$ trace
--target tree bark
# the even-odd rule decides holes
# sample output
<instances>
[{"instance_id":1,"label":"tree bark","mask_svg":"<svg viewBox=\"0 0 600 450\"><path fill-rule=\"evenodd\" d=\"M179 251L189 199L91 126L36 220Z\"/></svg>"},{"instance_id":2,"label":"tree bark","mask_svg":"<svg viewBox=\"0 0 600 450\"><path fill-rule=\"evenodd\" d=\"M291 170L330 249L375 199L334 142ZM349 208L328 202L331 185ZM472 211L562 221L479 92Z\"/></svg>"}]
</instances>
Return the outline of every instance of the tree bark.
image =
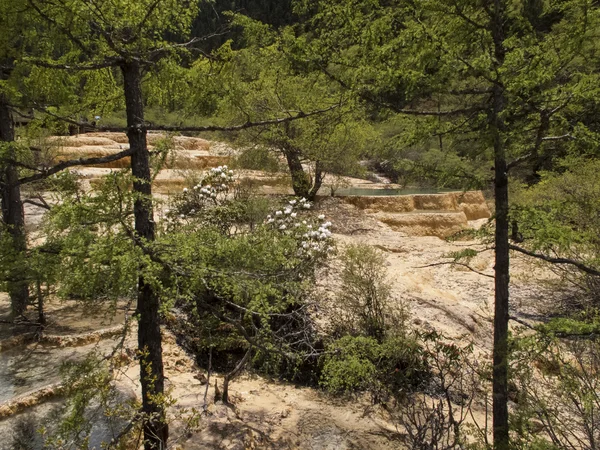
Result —
<instances>
[{"instance_id":1,"label":"tree bark","mask_svg":"<svg viewBox=\"0 0 600 450\"><path fill-rule=\"evenodd\" d=\"M505 124L502 114L506 106L504 87L500 79L495 79L492 96L493 102L490 117L490 127L492 135L494 151L495 176L494 183L496 228L495 233L495 303L493 357L493 433L494 449L499 450L508 450L509 446L508 385L508 333L509 311L509 216L508 177L505 145L504 138ZM492 38L493 36L496 70L502 66L505 58L503 21L504 17L504 0L495 0L492 15Z\"/></svg>"},{"instance_id":2,"label":"tree bark","mask_svg":"<svg viewBox=\"0 0 600 450\"><path fill-rule=\"evenodd\" d=\"M138 346L141 353L140 364L140 376L142 391L142 410L144 414L144 450L160 450L166 448L168 436L168 424L166 423L165 410L160 398L164 392L164 380L159 310L159 296L140 274L138 285L137 311L139 315L138 334ZM130 61L121 66L124 79L124 86L129 144L132 151L131 160L132 173L134 177L133 190L140 195L134 202L135 231L138 239L146 242L155 240L155 229L153 215L149 153L147 149L147 138L144 126L144 106L141 86L142 74L138 61Z\"/></svg>"},{"instance_id":3,"label":"tree bark","mask_svg":"<svg viewBox=\"0 0 600 450\"><path fill-rule=\"evenodd\" d=\"M292 180L292 186L294 193L296 196L308 199L311 187L311 181L309 175L305 172L301 162L299 152L293 148L287 147L284 152L290 172Z\"/></svg>"},{"instance_id":4,"label":"tree bark","mask_svg":"<svg viewBox=\"0 0 600 450\"><path fill-rule=\"evenodd\" d=\"M322 169L322 165L320 161L316 161L315 166L315 177L313 185L309 193L307 198L312 201L313 201L322 185L324 177L324 173Z\"/></svg>"},{"instance_id":5,"label":"tree bark","mask_svg":"<svg viewBox=\"0 0 600 450\"><path fill-rule=\"evenodd\" d=\"M236 366L233 370L225 375L223 385L222 400L224 404L229 404L229 397L228 392L229 384L239 373L243 369L250 357L252 351L252 347L250 347Z\"/></svg>"},{"instance_id":6,"label":"tree bark","mask_svg":"<svg viewBox=\"0 0 600 450\"><path fill-rule=\"evenodd\" d=\"M13 164L7 163L0 175L0 194L2 210L2 218L12 238L14 255L19 258L24 255L27 249L27 244L24 224L24 212L20 188L18 181L18 170ZM9 275L8 290L11 302L12 315L16 317L24 313L29 301L29 288L19 264L15 264ZM8 143L10 147L14 142L14 123L5 96L0 94L0 140ZM14 148L8 148L7 159L16 160Z\"/></svg>"}]
</instances>

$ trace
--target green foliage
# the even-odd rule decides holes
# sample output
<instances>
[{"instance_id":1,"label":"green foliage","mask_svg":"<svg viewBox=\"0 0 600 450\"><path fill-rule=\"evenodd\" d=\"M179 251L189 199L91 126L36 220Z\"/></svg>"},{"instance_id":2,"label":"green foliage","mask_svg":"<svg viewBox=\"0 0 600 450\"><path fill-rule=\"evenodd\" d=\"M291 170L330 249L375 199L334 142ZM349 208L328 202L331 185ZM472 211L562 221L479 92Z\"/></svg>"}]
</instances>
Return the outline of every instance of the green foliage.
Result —
<instances>
[{"instance_id":1,"label":"green foliage","mask_svg":"<svg viewBox=\"0 0 600 450\"><path fill-rule=\"evenodd\" d=\"M600 183L597 175L600 168L600 161L594 159L570 158L563 161L565 170L561 173L548 172L542 173L541 181L532 187L520 189L517 194L517 200L512 212L512 217L517 223L525 245L530 249L546 255L563 257L580 262L592 268L600 268L600 219L597 213L600 208ZM583 299L583 304L596 303L599 283L598 277L584 275L572 266L564 265L557 269L565 281L569 281L586 293L587 300Z\"/></svg>"},{"instance_id":2,"label":"green foliage","mask_svg":"<svg viewBox=\"0 0 600 450\"><path fill-rule=\"evenodd\" d=\"M186 320L174 323L187 346L203 361L212 353L215 366L226 368L234 367L236 358L250 346L256 349L254 364L267 372L293 376L305 355L313 353L315 341L313 320L308 309L314 282L315 272L325 261L332 245L327 223L310 217L310 204L301 198L291 200L259 222L256 213L270 204L255 197L250 205L244 199L249 193L228 195L233 183L233 175L226 166L214 169L181 195L168 215L169 220L156 243L163 266L168 268L167 273L156 275L163 298L170 298L185 311ZM293 338L300 333L304 339Z\"/></svg>"},{"instance_id":3,"label":"green foliage","mask_svg":"<svg viewBox=\"0 0 600 450\"><path fill-rule=\"evenodd\" d=\"M392 305L391 286L387 278L385 258L381 252L369 245L364 244L348 245L341 256L342 269L341 274L341 285L336 300L336 316L332 319L338 333L347 333L363 335L380 340L389 332L400 334L405 333L405 325L406 313L400 304Z\"/></svg>"},{"instance_id":4,"label":"green foliage","mask_svg":"<svg viewBox=\"0 0 600 450\"><path fill-rule=\"evenodd\" d=\"M110 367L107 361L99 355L92 352L80 361L65 362L61 369L61 375L63 380L65 400L61 406L54 410L47 423L43 423L40 428L45 444L48 448L83 449L95 448L99 443L92 444L91 437L104 436L103 445L107 445L112 437L109 432L124 426L128 419L135 416L135 412L138 406L133 398L125 398L114 383Z\"/></svg>"},{"instance_id":5,"label":"green foliage","mask_svg":"<svg viewBox=\"0 0 600 450\"><path fill-rule=\"evenodd\" d=\"M345 336L329 344L323 359L323 366L321 378L321 385L330 392L339 394L363 391L368 391L381 398L390 395L400 397L407 391L427 381L429 372L421 344L412 337L398 336L387 338L382 341L366 336Z\"/></svg>"},{"instance_id":6,"label":"green foliage","mask_svg":"<svg viewBox=\"0 0 600 450\"><path fill-rule=\"evenodd\" d=\"M267 149L263 147L251 147L243 151L236 159L234 163L234 167L241 169L256 170L260 170L273 173L278 172L280 168L279 160Z\"/></svg>"},{"instance_id":7,"label":"green foliage","mask_svg":"<svg viewBox=\"0 0 600 450\"><path fill-rule=\"evenodd\" d=\"M600 331L600 319L597 313L593 313L590 311L586 311L582 313L575 314L571 317L565 317L553 318L548 322L537 327L538 331L545 335L567 336L580 336L584 337L588 336L592 336Z\"/></svg>"},{"instance_id":8,"label":"green foliage","mask_svg":"<svg viewBox=\"0 0 600 450\"><path fill-rule=\"evenodd\" d=\"M369 387L373 380L377 370L376 366L373 362L376 358L376 350L380 344L372 337L360 336L356 337L346 336L332 343L328 350L334 354L324 358L322 385L330 391L340 393L363 390Z\"/></svg>"},{"instance_id":9,"label":"green foliage","mask_svg":"<svg viewBox=\"0 0 600 450\"><path fill-rule=\"evenodd\" d=\"M600 355L597 338L560 341L548 334L542 333L532 337L518 336L518 344L512 358L512 378L516 388L516 406L512 419L516 448L532 448L593 449L599 432L598 424L598 356Z\"/></svg>"},{"instance_id":10,"label":"green foliage","mask_svg":"<svg viewBox=\"0 0 600 450\"><path fill-rule=\"evenodd\" d=\"M45 219L46 247L56 254L58 265L56 269L60 280L57 293L62 296L84 299L107 299L130 298L135 297L138 272L141 261L148 261L141 249L132 242L129 234L133 226L133 206L135 195L128 190L132 179L120 171L103 179L97 190L89 193L66 191L60 197L60 203L49 212Z\"/></svg>"},{"instance_id":11,"label":"green foliage","mask_svg":"<svg viewBox=\"0 0 600 450\"><path fill-rule=\"evenodd\" d=\"M467 248L462 250L448 253L445 257L453 259L456 262L460 262L465 261L463 262L469 263L472 258L476 257L480 253L476 250Z\"/></svg>"}]
</instances>

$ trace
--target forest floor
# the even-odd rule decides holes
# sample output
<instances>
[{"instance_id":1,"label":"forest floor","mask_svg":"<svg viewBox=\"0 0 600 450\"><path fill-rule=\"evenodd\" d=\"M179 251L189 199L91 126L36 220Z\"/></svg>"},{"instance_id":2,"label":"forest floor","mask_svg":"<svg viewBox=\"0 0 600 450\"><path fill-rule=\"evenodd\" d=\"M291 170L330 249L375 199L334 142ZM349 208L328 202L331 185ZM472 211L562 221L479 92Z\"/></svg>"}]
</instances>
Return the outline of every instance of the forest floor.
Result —
<instances>
[{"instance_id":1,"label":"forest floor","mask_svg":"<svg viewBox=\"0 0 600 450\"><path fill-rule=\"evenodd\" d=\"M171 430L174 443L185 449L303 449L324 450L401 448L404 434L379 406L373 406L366 396L349 399L336 399L319 390L247 374L233 381L230 390L233 406L215 403L215 382L222 385L220 374L213 374L206 384L206 375L176 343L172 334L165 330L164 354L167 386L177 403L170 410L176 417L185 409L194 408L201 413L198 427L192 430L184 426L182 420L174 420ZM473 343L479 358L487 361L491 360L493 288L493 252L477 241L463 240L451 242L432 236L409 236L378 221L376 216L336 198L322 198L314 208L333 223L332 230L339 247L360 242L379 248L385 255L394 299L409 308L411 325L420 330L437 330L465 344ZM25 327L17 331L4 322L8 317L8 298L0 293L0 450L13 448L8 444L29 415L43 421L60 402L60 363L80 359L91 349L106 354L123 338L118 328L129 306L120 304L111 314L101 308L94 312L74 302L53 302L48 307L49 324L41 340ZM515 254L511 262L511 315L525 322L534 322L551 306L554 296L551 285L552 275ZM134 323L123 341L124 366L116 380L123 400L139 396L139 369L133 357L136 341ZM465 267L447 264L448 254L471 247L481 252L469 263L476 272ZM328 274L318 283L323 295L323 309L335 295L336 281ZM107 426L93 429L93 443L112 438ZM482 226L486 218L468 223L473 229ZM33 220L35 212L27 211ZM336 259L330 263L335 270Z\"/></svg>"}]
</instances>

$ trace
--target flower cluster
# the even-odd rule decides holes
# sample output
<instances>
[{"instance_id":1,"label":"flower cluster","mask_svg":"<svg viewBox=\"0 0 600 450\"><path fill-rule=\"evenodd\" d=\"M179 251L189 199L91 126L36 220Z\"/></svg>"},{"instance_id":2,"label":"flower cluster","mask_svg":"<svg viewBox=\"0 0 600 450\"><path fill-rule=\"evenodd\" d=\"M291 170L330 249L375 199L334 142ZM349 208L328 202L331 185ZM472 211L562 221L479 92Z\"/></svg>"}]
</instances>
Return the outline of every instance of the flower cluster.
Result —
<instances>
[{"instance_id":1,"label":"flower cluster","mask_svg":"<svg viewBox=\"0 0 600 450\"><path fill-rule=\"evenodd\" d=\"M314 219L301 219L300 216L305 210L309 210L312 205L308 200L303 198L298 200L294 199L289 201L287 205L283 208L274 212L274 214L267 216L266 224L283 233L295 237L299 245L298 252L298 256L311 257L319 255L324 255L333 251L333 243L332 234L330 230L331 222L326 221L324 215L319 215L316 222Z\"/></svg>"},{"instance_id":2,"label":"flower cluster","mask_svg":"<svg viewBox=\"0 0 600 450\"><path fill-rule=\"evenodd\" d=\"M196 214L208 206L215 206L224 202L234 182L234 174L233 170L229 170L227 166L223 165L209 170L205 175L197 184L190 188L184 188L182 194L175 199L175 209L165 211L168 219L173 220L176 218L183 219Z\"/></svg>"}]
</instances>

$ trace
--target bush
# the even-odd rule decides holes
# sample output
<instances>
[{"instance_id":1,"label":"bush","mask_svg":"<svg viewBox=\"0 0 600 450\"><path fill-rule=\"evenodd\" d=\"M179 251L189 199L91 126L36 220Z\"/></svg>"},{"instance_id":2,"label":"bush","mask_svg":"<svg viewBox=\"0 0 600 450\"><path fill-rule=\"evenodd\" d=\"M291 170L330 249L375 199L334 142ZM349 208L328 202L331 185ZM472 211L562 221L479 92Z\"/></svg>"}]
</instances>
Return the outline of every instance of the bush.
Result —
<instances>
[{"instance_id":1,"label":"bush","mask_svg":"<svg viewBox=\"0 0 600 450\"><path fill-rule=\"evenodd\" d=\"M243 151L236 159L233 164L235 168L251 170L260 170L273 173L280 171L280 164L278 158L266 148L262 147L252 147Z\"/></svg>"},{"instance_id":2,"label":"bush","mask_svg":"<svg viewBox=\"0 0 600 450\"><path fill-rule=\"evenodd\" d=\"M402 304L392 305L391 288L386 276L385 257L377 249L365 244L357 244L347 246L341 258L342 265L341 280L341 286L336 301L335 327L340 334L366 335L372 337L381 342L388 331L393 328L395 333L403 334L405 329L406 311Z\"/></svg>"},{"instance_id":3,"label":"bush","mask_svg":"<svg viewBox=\"0 0 600 450\"><path fill-rule=\"evenodd\" d=\"M428 378L428 370L423 355L422 348L415 339L407 337L391 337L380 343L375 338L366 336L345 336L331 343L324 357L321 385L330 392L339 394L360 391L368 391L372 393L374 398L381 399L391 395L395 397L415 387Z\"/></svg>"}]
</instances>

